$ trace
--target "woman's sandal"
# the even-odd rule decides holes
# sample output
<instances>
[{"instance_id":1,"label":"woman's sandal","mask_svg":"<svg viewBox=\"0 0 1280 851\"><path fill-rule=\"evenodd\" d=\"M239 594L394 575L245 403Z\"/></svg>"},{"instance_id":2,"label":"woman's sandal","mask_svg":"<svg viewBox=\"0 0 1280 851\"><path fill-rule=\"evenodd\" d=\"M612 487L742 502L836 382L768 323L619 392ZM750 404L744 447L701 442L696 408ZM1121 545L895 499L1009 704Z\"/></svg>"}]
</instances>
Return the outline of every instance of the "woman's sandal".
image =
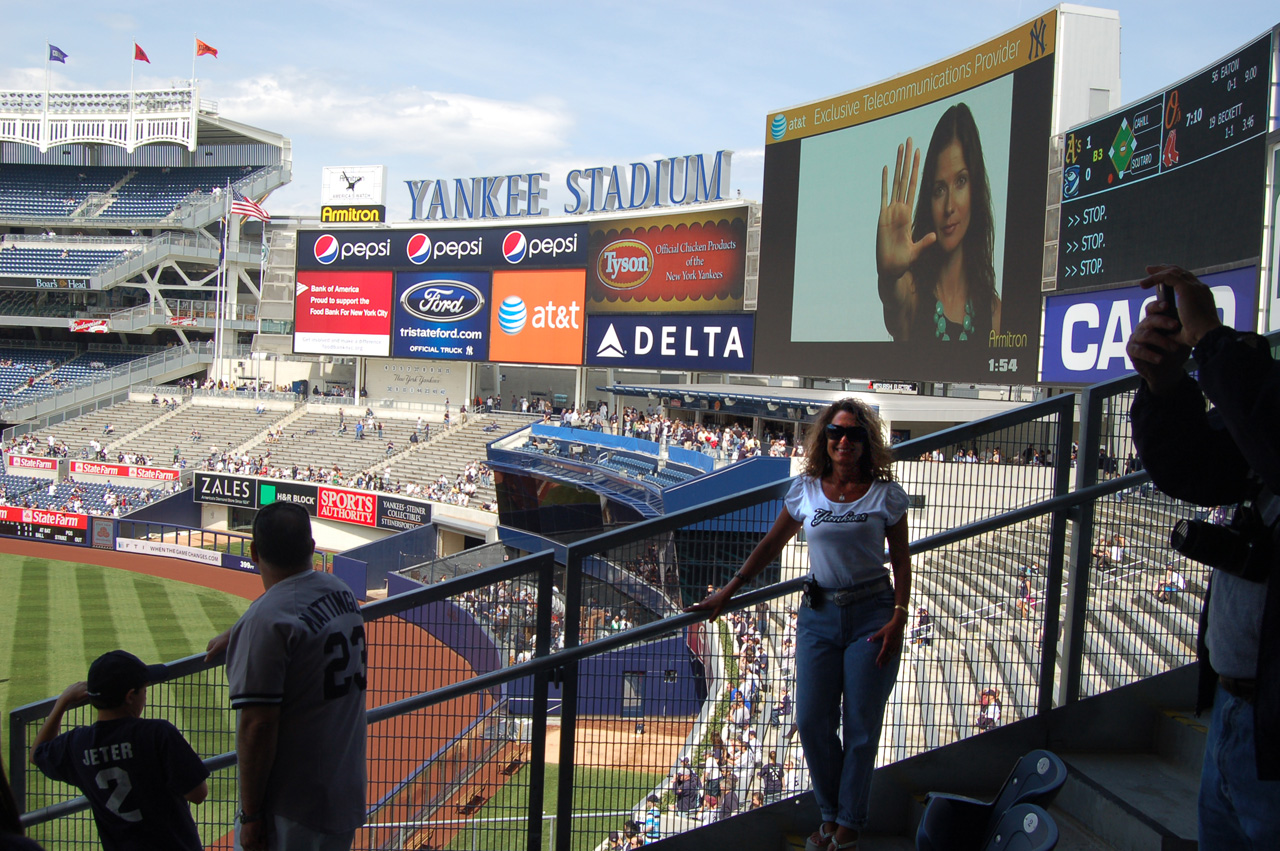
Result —
<instances>
[{"instance_id":1,"label":"woman's sandal","mask_svg":"<svg viewBox=\"0 0 1280 851\"><path fill-rule=\"evenodd\" d=\"M855 839L849 840L843 843L837 843L833 835L829 842L827 851L856 851L860 839Z\"/></svg>"},{"instance_id":2,"label":"woman's sandal","mask_svg":"<svg viewBox=\"0 0 1280 851\"><path fill-rule=\"evenodd\" d=\"M825 832L825 823L820 825L816 832L808 837L805 844L805 851L828 851L831 844L834 840L835 831ZM818 842L815 843L814 836L818 836Z\"/></svg>"}]
</instances>

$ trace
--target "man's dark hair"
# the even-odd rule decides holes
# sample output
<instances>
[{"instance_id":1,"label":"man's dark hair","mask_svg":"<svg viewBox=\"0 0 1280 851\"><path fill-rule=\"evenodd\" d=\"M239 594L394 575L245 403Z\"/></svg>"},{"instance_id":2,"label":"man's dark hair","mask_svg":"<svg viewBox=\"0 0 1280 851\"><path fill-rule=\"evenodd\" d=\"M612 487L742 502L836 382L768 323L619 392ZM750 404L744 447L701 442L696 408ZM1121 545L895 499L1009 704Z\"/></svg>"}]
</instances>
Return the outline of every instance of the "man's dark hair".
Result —
<instances>
[{"instance_id":1,"label":"man's dark hair","mask_svg":"<svg viewBox=\"0 0 1280 851\"><path fill-rule=\"evenodd\" d=\"M294 572L311 567L311 559L314 548L311 532L310 517L304 508L293 503L275 502L258 511L253 524L253 540L259 559L278 569Z\"/></svg>"}]
</instances>

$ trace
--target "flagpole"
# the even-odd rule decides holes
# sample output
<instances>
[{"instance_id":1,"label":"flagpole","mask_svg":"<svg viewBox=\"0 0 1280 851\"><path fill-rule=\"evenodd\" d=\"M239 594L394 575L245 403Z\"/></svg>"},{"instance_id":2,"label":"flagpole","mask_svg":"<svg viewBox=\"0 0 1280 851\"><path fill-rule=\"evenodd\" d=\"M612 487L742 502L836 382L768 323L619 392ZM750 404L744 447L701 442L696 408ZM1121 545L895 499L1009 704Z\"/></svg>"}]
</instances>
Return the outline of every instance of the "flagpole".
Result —
<instances>
[{"instance_id":1,"label":"flagpole","mask_svg":"<svg viewBox=\"0 0 1280 851\"><path fill-rule=\"evenodd\" d=\"M197 58L195 41L197 40L197 36L193 32L193 44L192 67L192 71L191 78L193 91L194 87L196 74L196 58Z\"/></svg>"},{"instance_id":2,"label":"flagpole","mask_svg":"<svg viewBox=\"0 0 1280 851\"><path fill-rule=\"evenodd\" d=\"M223 376L223 369L222 360L224 341L222 317L225 303L224 292L226 281L226 268L227 236L230 220L230 185L228 179L226 194L224 198L224 216L222 220L221 246L217 288L215 295L216 304L215 337L215 371L219 381Z\"/></svg>"},{"instance_id":3,"label":"flagpole","mask_svg":"<svg viewBox=\"0 0 1280 851\"><path fill-rule=\"evenodd\" d=\"M44 94L42 123L40 139L40 149L42 153L47 149L47 145L49 134L48 124L49 108L50 84L50 59L51 47L50 43L46 40L46 57L45 64L46 70L45 89Z\"/></svg>"},{"instance_id":4,"label":"flagpole","mask_svg":"<svg viewBox=\"0 0 1280 851\"><path fill-rule=\"evenodd\" d=\"M130 65L131 72L130 77L130 91L128 121L128 125L126 135L126 150L132 152L133 148L132 143L135 130L134 111L134 71L136 64L137 45L135 41L134 46L134 54L131 58Z\"/></svg>"}]
</instances>

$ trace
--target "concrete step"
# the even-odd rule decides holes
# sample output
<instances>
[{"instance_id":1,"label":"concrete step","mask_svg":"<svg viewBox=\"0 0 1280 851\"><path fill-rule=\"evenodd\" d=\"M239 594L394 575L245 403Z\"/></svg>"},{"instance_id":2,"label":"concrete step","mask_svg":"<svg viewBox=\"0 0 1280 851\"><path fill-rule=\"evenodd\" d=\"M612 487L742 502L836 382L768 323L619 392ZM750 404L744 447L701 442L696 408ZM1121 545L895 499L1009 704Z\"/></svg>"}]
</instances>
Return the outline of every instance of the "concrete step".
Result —
<instances>
[{"instance_id":1,"label":"concrete step","mask_svg":"<svg viewBox=\"0 0 1280 851\"><path fill-rule=\"evenodd\" d=\"M1056 847L1057 851L1114 851L1116 846L1106 842L1082 823L1055 805L1048 809L1059 830L1059 840Z\"/></svg>"},{"instance_id":2,"label":"concrete step","mask_svg":"<svg viewBox=\"0 0 1280 851\"><path fill-rule=\"evenodd\" d=\"M858 851L915 851L914 837L909 839L901 836L882 835L864 832L858 842ZM788 835L784 847L785 851L804 851L807 836L803 835Z\"/></svg>"},{"instance_id":3,"label":"concrete step","mask_svg":"<svg viewBox=\"0 0 1280 851\"><path fill-rule=\"evenodd\" d=\"M1196 803L1199 785L1199 773L1187 766L1167 761L1154 754L1102 753L1074 753L1063 756L1068 768L1068 780L1055 802L1056 808L1085 825L1105 846L1127 851L1190 851L1197 847Z\"/></svg>"}]
</instances>

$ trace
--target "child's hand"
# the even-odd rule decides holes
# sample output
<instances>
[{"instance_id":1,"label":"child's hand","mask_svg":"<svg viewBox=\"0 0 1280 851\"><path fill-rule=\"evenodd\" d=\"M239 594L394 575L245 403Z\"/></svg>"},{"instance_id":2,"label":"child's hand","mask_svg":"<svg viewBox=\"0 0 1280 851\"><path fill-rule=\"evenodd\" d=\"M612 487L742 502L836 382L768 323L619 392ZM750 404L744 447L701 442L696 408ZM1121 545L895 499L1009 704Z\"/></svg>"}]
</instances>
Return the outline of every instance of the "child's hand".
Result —
<instances>
[{"instance_id":1,"label":"child's hand","mask_svg":"<svg viewBox=\"0 0 1280 851\"><path fill-rule=\"evenodd\" d=\"M88 702L88 691L87 682L81 681L69 685L60 696L59 701L63 703L64 707L68 709L83 705Z\"/></svg>"}]
</instances>

